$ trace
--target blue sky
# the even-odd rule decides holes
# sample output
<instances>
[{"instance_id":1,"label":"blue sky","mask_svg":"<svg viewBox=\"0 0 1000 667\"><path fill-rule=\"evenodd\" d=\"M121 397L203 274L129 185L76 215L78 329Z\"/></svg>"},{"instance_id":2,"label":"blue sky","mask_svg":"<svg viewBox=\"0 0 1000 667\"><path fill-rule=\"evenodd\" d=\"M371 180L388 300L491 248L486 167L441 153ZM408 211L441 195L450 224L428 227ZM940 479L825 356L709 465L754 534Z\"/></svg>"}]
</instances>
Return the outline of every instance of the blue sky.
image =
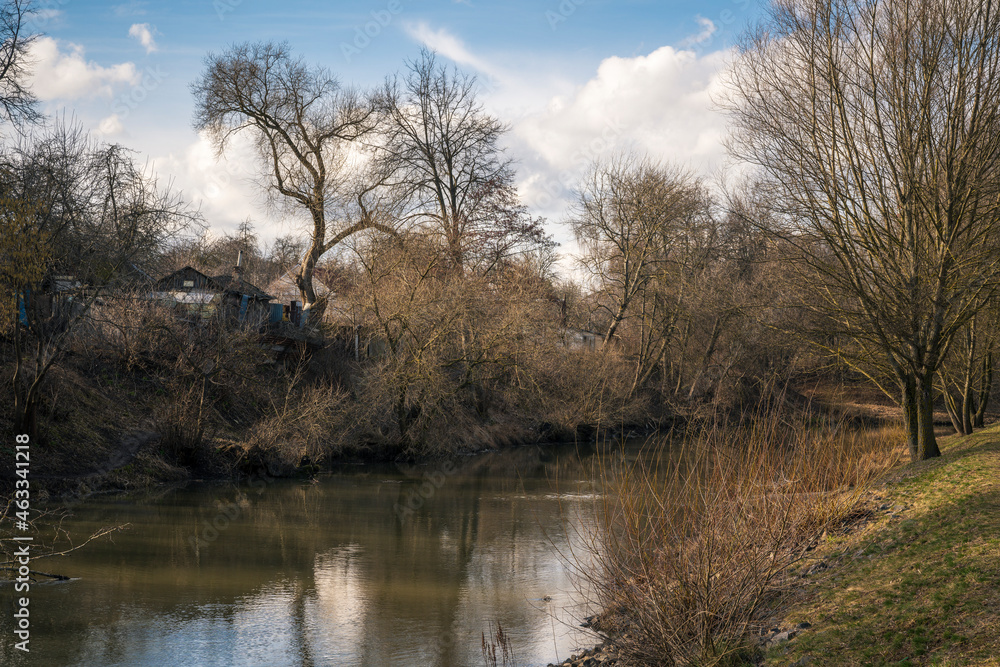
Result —
<instances>
[{"instance_id":1,"label":"blue sky","mask_svg":"<svg viewBox=\"0 0 1000 667\"><path fill-rule=\"evenodd\" d=\"M44 36L34 45L35 87L47 114L72 118L104 139L134 148L161 176L201 205L210 224L223 232L250 215L265 239L300 230L300 221L267 211L250 180L249 154L237 147L219 163L191 126L193 102L188 86L199 75L206 53L246 40L284 40L309 62L330 68L346 84L370 88L401 68L425 46L481 79L485 106L510 125L507 148L519 164L519 181L526 204L553 222L553 232L563 241L568 235L557 223L567 215L574 183L590 160L616 148L633 148L711 176L723 165L724 118L712 108L735 36L759 11L757 0L713 0L676 2L585 0L514 1L460 0L378 0L344 3L310 1L216 0L93 2L86 0L38 0L39 15L34 26Z\"/></svg>"}]
</instances>

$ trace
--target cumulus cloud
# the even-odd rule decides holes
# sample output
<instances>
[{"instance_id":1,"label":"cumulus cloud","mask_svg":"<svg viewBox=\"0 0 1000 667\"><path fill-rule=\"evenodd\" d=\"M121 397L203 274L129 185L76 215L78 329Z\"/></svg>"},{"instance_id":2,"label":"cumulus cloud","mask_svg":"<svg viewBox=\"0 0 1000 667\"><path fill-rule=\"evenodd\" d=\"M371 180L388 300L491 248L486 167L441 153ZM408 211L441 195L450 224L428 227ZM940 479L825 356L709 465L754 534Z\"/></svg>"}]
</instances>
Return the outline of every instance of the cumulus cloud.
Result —
<instances>
[{"instance_id":1,"label":"cumulus cloud","mask_svg":"<svg viewBox=\"0 0 1000 667\"><path fill-rule=\"evenodd\" d=\"M688 163L697 170L710 171L719 164L725 153L721 142L725 120L713 107L712 94L719 89L721 72L729 62L730 52L720 52L699 56L692 52L665 46L648 55L631 58L612 57L603 61L594 76L572 95L552 98L545 109L523 119L515 125L514 132L523 143L554 169L563 170L577 167L605 149L635 146L656 157Z\"/></svg>"},{"instance_id":2,"label":"cumulus cloud","mask_svg":"<svg viewBox=\"0 0 1000 667\"><path fill-rule=\"evenodd\" d=\"M211 141L203 133L178 152L155 158L152 163L159 174L169 174L173 188L181 192L186 200L199 207L208 225L220 233L235 231L241 221L249 217L257 221L264 221L260 230L261 236L268 239L287 233L288 229L280 229L276 222L266 216L267 211L261 189L254 183L256 155L248 136L235 136L227 147L225 156L217 160Z\"/></svg>"},{"instance_id":3,"label":"cumulus cloud","mask_svg":"<svg viewBox=\"0 0 1000 667\"><path fill-rule=\"evenodd\" d=\"M83 47L75 44L66 44L67 51L63 51L59 42L51 37L42 36L30 45L30 58L34 63L30 88L41 101L61 100L66 101L92 97L111 97L116 86L137 84L140 76L133 63L127 62L104 67L86 59Z\"/></svg>"},{"instance_id":4,"label":"cumulus cloud","mask_svg":"<svg viewBox=\"0 0 1000 667\"><path fill-rule=\"evenodd\" d=\"M122 134L124 130L124 128L122 120L118 114L113 114L99 121L96 132L106 137L113 137Z\"/></svg>"},{"instance_id":5,"label":"cumulus cloud","mask_svg":"<svg viewBox=\"0 0 1000 667\"><path fill-rule=\"evenodd\" d=\"M720 51L699 55L692 51L664 46L645 56L605 58L593 77L570 94L551 97L545 107L527 114L512 124L511 151L520 158L521 193L525 203L553 219L565 219L574 191L591 162L619 150L636 150L656 159L672 162L710 178L725 164L726 152L723 143L726 127L726 117L714 107L713 99L721 90L723 73L731 61L731 51Z\"/></svg>"},{"instance_id":6,"label":"cumulus cloud","mask_svg":"<svg viewBox=\"0 0 1000 667\"><path fill-rule=\"evenodd\" d=\"M151 53L157 50L157 45L154 38L154 30L149 23L138 23L132 25L129 30L129 36L135 39L145 48L147 53Z\"/></svg>"}]
</instances>

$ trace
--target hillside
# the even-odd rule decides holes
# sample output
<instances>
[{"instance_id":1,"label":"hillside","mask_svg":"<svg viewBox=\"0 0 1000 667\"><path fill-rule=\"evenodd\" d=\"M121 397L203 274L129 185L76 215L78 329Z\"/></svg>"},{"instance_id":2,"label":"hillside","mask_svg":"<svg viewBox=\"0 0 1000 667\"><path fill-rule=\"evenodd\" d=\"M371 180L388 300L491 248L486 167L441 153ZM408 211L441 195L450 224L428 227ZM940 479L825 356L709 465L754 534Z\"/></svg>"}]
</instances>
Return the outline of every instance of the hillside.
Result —
<instances>
[{"instance_id":1,"label":"hillside","mask_svg":"<svg viewBox=\"0 0 1000 667\"><path fill-rule=\"evenodd\" d=\"M770 648L766 665L1000 665L1000 635L996 631L1000 610L1000 456L1000 425L969 436L942 439L943 457L901 467L875 492L871 522L851 534L827 539L795 573L804 583L780 626L786 628L810 624L789 641Z\"/></svg>"}]
</instances>

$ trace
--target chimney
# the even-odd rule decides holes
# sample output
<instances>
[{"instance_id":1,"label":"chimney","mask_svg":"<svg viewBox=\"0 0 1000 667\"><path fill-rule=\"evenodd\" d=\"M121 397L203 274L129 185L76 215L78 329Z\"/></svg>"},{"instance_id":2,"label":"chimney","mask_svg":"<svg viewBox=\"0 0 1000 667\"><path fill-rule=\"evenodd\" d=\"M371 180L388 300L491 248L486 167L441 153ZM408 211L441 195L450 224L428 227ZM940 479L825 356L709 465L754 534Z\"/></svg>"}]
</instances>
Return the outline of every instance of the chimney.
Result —
<instances>
[{"instance_id":1,"label":"chimney","mask_svg":"<svg viewBox=\"0 0 1000 667\"><path fill-rule=\"evenodd\" d=\"M242 259L243 255L243 251L239 250L237 261L232 274L233 279L236 280L242 281L243 277Z\"/></svg>"}]
</instances>

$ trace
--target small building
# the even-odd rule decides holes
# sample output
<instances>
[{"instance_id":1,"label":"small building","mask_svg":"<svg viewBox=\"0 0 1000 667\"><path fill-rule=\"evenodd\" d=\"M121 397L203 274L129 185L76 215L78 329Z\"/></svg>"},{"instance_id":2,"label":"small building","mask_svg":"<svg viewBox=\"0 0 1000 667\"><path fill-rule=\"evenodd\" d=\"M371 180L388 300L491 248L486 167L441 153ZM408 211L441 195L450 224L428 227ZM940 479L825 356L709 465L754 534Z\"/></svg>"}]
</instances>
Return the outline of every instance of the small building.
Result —
<instances>
[{"instance_id":1,"label":"small building","mask_svg":"<svg viewBox=\"0 0 1000 667\"><path fill-rule=\"evenodd\" d=\"M301 301L301 293L296 282L296 268L289 270L273 281L266 288L268 292L273 295L277 301L286 304L296 301ZM317 299L324 300L329 298L331 291L325 282L314 274L313 279L313 288Z\"/></svg>"},{"instance_id":2,"label":"small building","mask_svg":"<svg viewBox=\"0 0 1000 667\"><path fill-rule=\"evenodd\" d=\"M563 345L572 350L595 351L602 348L604 343L604 335L599 333L587 330L571 328L566 328L562 330Z\"/></svg>"},{"instance_id":3,"label":"small building","mask_svg":"<svg viewBox=\"0 0 1000 667\"><path fill-rule=\"evenodd\" d=\"M267 322L270 312L269 303L274 297L242 279L239 264L232 275L208 276L189 266L183 268L162 278L155 284L153 298L204 319L220 314L225 317L242 321L252 321Z\"/></svg>"}]
</instances>

